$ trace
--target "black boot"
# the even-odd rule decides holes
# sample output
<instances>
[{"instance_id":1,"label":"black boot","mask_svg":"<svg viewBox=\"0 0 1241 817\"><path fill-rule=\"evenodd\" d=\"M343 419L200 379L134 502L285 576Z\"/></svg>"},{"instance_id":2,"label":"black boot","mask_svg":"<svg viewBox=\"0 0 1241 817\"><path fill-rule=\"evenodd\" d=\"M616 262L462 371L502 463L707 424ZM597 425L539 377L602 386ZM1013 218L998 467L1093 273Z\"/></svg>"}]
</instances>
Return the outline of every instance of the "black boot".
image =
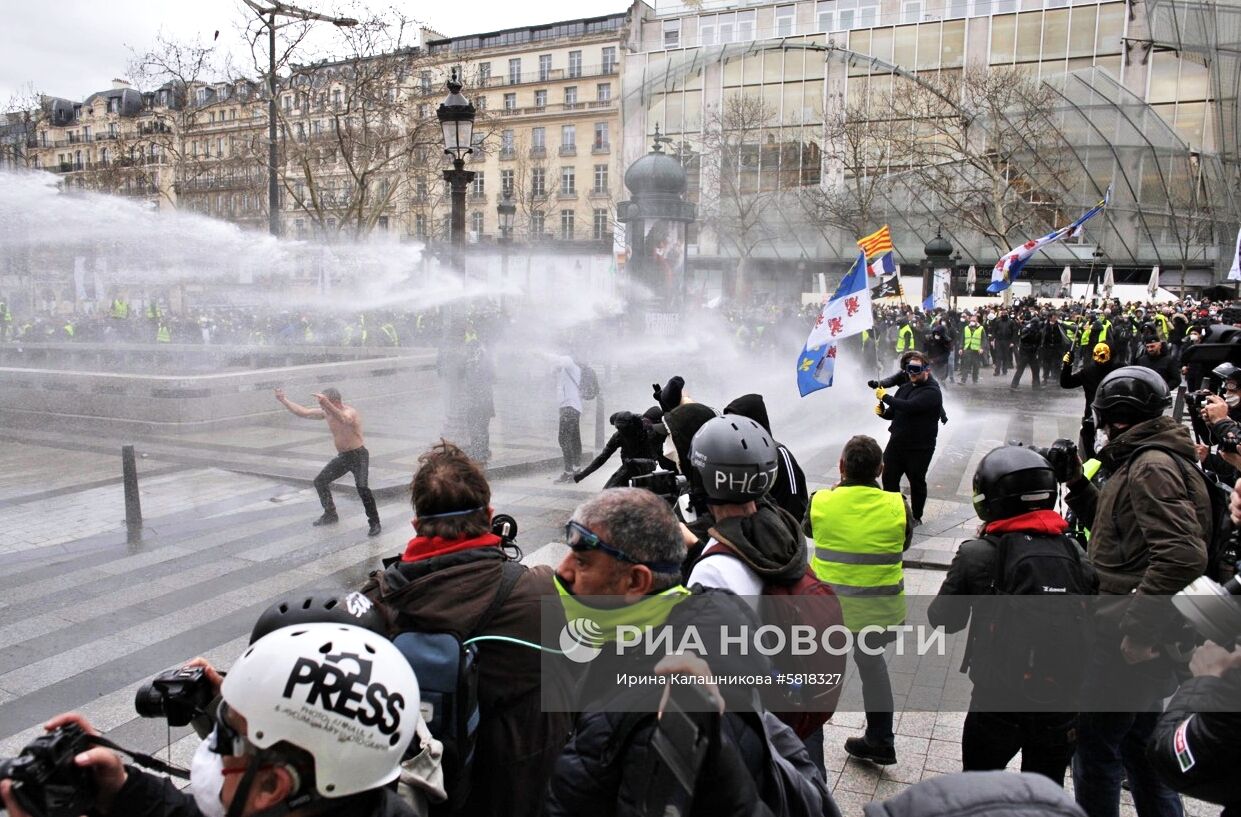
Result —
<instances>
[{"instance_id":1,"label":"black boot","mask_svg":"<svg viewBox=\"0 0 1241 817\"><path fill-rule=\"evenodd\" d=\"M338 523L339 519L338 514L334 511L326 511L317 519L312 523L315 527Z\"/></svg>"},{"instance_id":2,"label":"black boot","mask_svg":"<svg viewBox=\"0 0 1241 817\"><path fill-rule=\"evenodd\" d=\"M894 765L897 761L894 746L882 746L873 744L865 737L852 737L845 740L844 749L851 756L880 765Z\"/></svg>"},{"instance_id":3,"label":"black boot","mask_svg":"<svg viewBox=\"0 0 1241 817\"><path fill-rule=\"evenodd\" d=\"M371 537L379 535L381 532L381 525L379 520L370 521L368 535Z\"/></svg>"}]
</instances>

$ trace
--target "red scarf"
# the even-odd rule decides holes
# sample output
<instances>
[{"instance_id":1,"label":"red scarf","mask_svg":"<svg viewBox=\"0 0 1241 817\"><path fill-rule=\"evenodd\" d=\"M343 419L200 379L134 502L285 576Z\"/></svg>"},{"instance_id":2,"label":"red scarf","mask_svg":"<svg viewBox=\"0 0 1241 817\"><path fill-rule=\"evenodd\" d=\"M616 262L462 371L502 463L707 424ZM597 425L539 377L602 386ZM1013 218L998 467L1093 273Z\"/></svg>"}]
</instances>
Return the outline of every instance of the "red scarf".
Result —
<instances>
[{"instance_id":1,"label":"red scarf","mask_svg":"<svg viewBox=\"0 0 1241 817\"><path fill-rule=\"evenodd\" d=\"M1068 523L1060 514L1053 510L1045 509L1030 512L1013 517L988 523L984 526L984 532L989 534L1014 532L1037 533L1052 535L1063 534L1068 528Z\"/></svg>"},{"instance_id":2,"label":"red scarf","mask_svg":"<svg viewBox=\"0 0 1241 817\"><path fill-rule=\"evenodd\" d=\"M402 562L414 562L474 548L491 547L501 546L502 540L491 532L477 537L468 539L446 539L442 537L427 537L417 536L410 540L401 559Z\"/></svg>"}]
</instances>

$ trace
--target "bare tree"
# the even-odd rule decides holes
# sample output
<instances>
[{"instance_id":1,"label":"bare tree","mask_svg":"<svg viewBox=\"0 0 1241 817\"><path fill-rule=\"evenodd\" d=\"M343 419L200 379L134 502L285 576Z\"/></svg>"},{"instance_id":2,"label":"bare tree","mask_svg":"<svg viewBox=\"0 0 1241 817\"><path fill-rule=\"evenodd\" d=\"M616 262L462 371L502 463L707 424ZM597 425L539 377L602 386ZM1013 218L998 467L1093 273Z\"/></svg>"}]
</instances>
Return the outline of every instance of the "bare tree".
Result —
<instances>
[{"instance_id":1,"label":"bare tree","mask_svg":"<svg viewBox=\"0 0 1241 817\"><path fill-rule=\"evenodd\" d=\"M296 21L280 27L277 50L277 72L286 74L278 90L277 123L280 136L279 177L284 192L295 211L305 214L318 232L365 236L381 222L398 214L400 202L429 198L431 183L420 196L417 185L430 180L422 170L429 161L438 173L441 136L437 123L432 117L419 116L408 98L414 75L428 62L426 55L410 46L418 26L394 10L360 20L356 26L339 28L323 23ZM293 54L311 50L311 33L316 30L332 34L334 48L350 56L303 63L293 61ZM255 20L246 31L258 71L267 73L267 34L264 22ZM266 136L257 134L251 145L252 159L267 166Z\"/></svg>"},{"instance_id":2,"label":"bare tree","mask_svg":"<svg viewBox=\"0 0 1241 817\"><path fill-rule=\"evenodd\" d=\"M704 184L700 194L700 214L702 221L712 229L722 247L729 249L738 260L739 268L762 246L771 242L775 235L764 216L778 194L779 187L766 159L771 153L764 140L775 140L771 130L776 114L760 97L739 93L727 95L721 105L710 108L704 115L703 154L710 158L703 163Z\"/></svg>"},{"instance_id":3,"label":"bare tree","mask_svg":"<svg viewBox=\"0 0 1241 817\"><path fill-rule=\"evenodd\" d=\"M894 119L889 99L885 98L866 107L852 106L828 117L824 124L827 172L822 184L805 185L799 188L797 198L807 223L831 242L838 231L852 237L868 234L879 225L888 206L888 196L892 187L891 172L907 164L907 158L900 153L902 142L896 138L899 126Z\"/></svg>"},{"instance_id":4,"label":"bare tree","mask_svg":"<svg viewBox=\"0 0 1241 817\"><path fill-rule=\"evenodd\" d=\"M893 122L894 147L910 169L898 176L909 198L923 208L941 212L943 220L979 234L1000 252L1007 250L1015 233L1025 235L1065 222L1065 193L1073 182L1074 169L1068 159L1072 152L1047 117L1054 107L1051 89L1017 68L969 66L962 73L944 73L895 84L891 103L908 119L908 128Z\"/></svg>"},{"instance_id":5,"label":"bare tree","mask_svg":"<svg viewBox=\"0 0 1241 817\"><path fill-rule=\"evenodd\" d=\"M42 97L32 83L12 94L0 114L0 167L27 167L31 161L31 151L34 147L38 125L46 114L46 106Z\"/></svg>"}]
</instances>

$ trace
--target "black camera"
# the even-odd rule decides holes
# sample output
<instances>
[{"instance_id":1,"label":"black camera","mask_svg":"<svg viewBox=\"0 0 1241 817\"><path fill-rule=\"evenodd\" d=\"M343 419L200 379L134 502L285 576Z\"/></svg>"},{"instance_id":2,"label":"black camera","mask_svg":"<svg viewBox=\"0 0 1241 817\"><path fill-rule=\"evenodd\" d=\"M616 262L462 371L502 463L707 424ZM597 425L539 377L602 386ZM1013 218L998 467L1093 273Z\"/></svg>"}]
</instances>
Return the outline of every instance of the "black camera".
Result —
<instances>
[{"instance_id":1,"label":"black camera","mask_svg":"<svg viewBox=\"0 0 1241 817\"><path fill-rule=\"evenodd\" d=\"M138 689L135 698L135 710L139 716L147 718L165 718L171 726L179 727L188 725L197 718L208 714L208 708L215 696L215 690L202 667L183 667L163 672Z\"/></svg>"},{"instance_id":2,"label":"black camera","mask_svg":"<svg viewBox=\"0 0 1241 817\"><path fill-rule=\"evenodd\" d=\"M670 504L675 504L687 483L686 477L671 471L663 470L657 470L650 473L630 478L629 483L630 487L641 488L649 491L662 498Z\"/></svg>"},{"instance_id":3,"label":"black camera","mask_svg":"<svg viewBox=\"0 0 1241 817\"><path fill-rule=\"evenodd\" d=\"M1079 456L1077 445L1073 441L1061 438L1056 440L1047 448L1042 448L1031 446L1031 450L1043 456L1051 464L1056 480L1061 483L1067 482L1073 475Z\"/></svg>"},{"instance_id":4,"label":"black camera","mask_svg":"<svg viewBox=\"0 0 1241 817\"><path fill-rule=\"evenodd\" d=\"M35 817L79 817L90 810L96 798L96 786L92 773L74 763L74 757L92 747L90 739L78 724L67 724L30 742L17 757L0 761L0 780L7 779L12 781L14 796L23 809Z\"/></svg>"}]
</instances>

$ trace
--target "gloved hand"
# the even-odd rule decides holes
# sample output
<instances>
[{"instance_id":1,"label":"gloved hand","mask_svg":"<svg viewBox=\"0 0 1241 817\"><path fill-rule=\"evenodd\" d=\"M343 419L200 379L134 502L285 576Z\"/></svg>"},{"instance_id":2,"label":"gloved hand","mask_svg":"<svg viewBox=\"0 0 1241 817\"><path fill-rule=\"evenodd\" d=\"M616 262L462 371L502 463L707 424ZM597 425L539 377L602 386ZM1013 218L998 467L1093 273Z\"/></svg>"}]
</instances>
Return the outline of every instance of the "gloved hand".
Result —
<instances>
[{"instance_id":1,"label":"gloved hand","mask_svg":"<svg viewBox=\"0 0 1241 817\"><path fill-rule=\"evenodd\" d=\"M1061 361L1065 364L1072 364L1072 352L1066 352Z\"/></svg>"},{"instance_id":2,"label":"gloved hand","mask_svg":"<svg viewBox=\"0 0 1241 817\"><path fill-rule=\"evenodd\" d=\"M881 403L876 406L874 410L875 414L882 417L884 413L884 405Z\"/></svg>"},{"instance_id":3,"label":"gloved hand","mask_svg":"<svg viewBox=\"0 0 1241 817\"><path fill-rule=\"evenodd\" d=\"M586 476L581 472L574 472L572 476L572 480L575 484L580 482Z\"/></svg>"},{"instance_id":4,"label":"gloved hand","mask_svg":"<svg viewBox=\"0 0 1241 817\"><path fill-rule=\"evenodd\" d=\"M876 399L882 401L886 394L886 390L882 387L876 387L874 392Z\"/></svg>"},{"instance_id":5,"label":"gloved hand","mask_svg":"<svg viewBox=\"0 0 1241 817\"><path fill-rule=\"evenodd\" d=\"M662 391L662 386L657 383L652 384L653 392L653 397L657 403L659 402L661 397Z\"/></svg>"},{"instance_id":6,"label":"gloved hand","mask_svg":"<svg viewBox=\"0 0 1241 817\"><path fill-rule=\"evenodd\" d=\"M867 381L867 385L869 388L876 389L880 387L879 381L871 379Z\"/></svg>"}]
</instances>

